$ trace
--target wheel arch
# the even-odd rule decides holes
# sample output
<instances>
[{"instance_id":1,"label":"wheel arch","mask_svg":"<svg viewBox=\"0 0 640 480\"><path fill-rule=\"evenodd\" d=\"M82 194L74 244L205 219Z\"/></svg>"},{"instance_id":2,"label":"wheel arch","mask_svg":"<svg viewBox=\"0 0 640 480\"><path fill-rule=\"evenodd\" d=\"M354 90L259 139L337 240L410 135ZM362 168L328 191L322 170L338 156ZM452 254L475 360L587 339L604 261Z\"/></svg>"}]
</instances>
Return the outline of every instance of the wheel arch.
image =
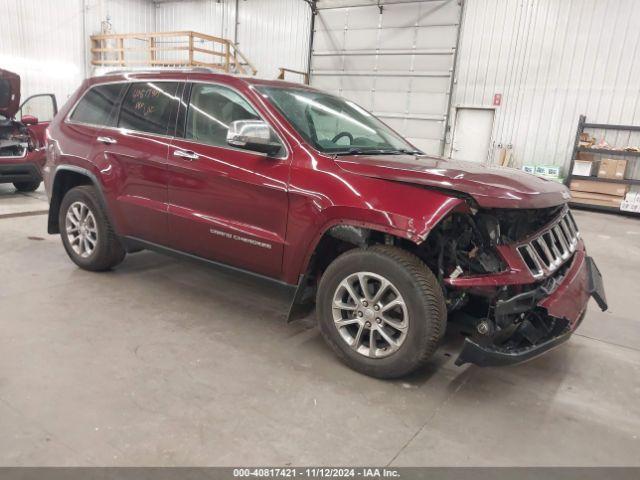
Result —
<instances>
[{"instance_id":1,"label":"wheel arch","mask_svg":"<svg viewBox=\"0 0 640 480\"><path fill-rule=\"evenodd\" d=\"M56 169L52 183L47 230L49 234L60 234L59 217L59 212L62 200L67 192L73 188L83 185L90 185L95 187L102 205L109 216L106 202L99 182L96 176L90 171L84 168L72 165L60 165Z\"/></svg>"},{"instance_id":2,"label":"wheel arch","mask_svg":"<svg viewBox=\"0 0 640 480\"><path fill-rule=\"evenodd\" d=\"M317 285L324 269L341 254L353 248L365 248L378 244L384 244L395 245L410 251L416 247L425 240L429 233L436 225L453 211L460 208L467 208L463 199L448 196L446 200L437 206L432 206L430 213L420 218L403 217L401 223L412 226L409 228L401 228L386 226L354 219L336 218L328 222L321 228L308 248L301 266L297 288L289 311L288 322L303 317L312 309ZM400 216L394 215L396 220Z\"/></svg>"}]
</instances>

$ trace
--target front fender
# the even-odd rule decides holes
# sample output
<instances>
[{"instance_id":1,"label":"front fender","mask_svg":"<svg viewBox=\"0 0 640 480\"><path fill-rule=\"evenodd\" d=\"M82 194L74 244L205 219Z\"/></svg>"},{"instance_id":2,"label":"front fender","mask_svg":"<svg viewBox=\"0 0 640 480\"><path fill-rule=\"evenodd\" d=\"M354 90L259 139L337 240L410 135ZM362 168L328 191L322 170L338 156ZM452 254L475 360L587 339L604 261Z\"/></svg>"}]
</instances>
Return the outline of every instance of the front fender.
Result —
<instances>
[{"instance_id":1,"label":"front fender","mask_svg":"<svg viewBox=\"0 0 640 480\"><path fill-rule=\"evenodd\" d=\"M325 197L311 197L291 191L289 227L287 234L287 244L283 266L284 280L290 283L296 283L300 275L306 272L311 258L323 235L334 226L347 224L386 233L418 244L423 242L435 225L456 208L466 207L466 203L463 199L441 192L411 185L374 179L359 183L357 191L361 195L343 195L329 200Z\"/></svg>"}]
</instances>

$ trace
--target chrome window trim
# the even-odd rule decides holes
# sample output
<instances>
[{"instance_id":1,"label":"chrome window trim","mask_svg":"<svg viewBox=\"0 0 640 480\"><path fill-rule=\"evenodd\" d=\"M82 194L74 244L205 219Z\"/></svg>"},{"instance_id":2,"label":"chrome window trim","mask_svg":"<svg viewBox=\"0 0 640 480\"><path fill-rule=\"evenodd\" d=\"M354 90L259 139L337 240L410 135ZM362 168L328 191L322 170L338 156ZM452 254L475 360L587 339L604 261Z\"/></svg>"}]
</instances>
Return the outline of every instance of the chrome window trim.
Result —
<instances>
[{"instance_id":1,"label":"chrome window trim","mask_svg":"<svg viewBox=\"0 0 640 480\"><path fill-rule=\"evenodd\" d=\"M121 80L97 83L89 87L74 104L63 121L66 124L77 125L101 129L106 129L120 133L128 132L155 136L163 138L177 139L198 145L209 147L226 149L226 150L245 153L250 152L259 156L268 157L267 155L260 152L228 146L217 146L173 135L166 135L127 129L115 126L98 125L75 121L70 118L80 102L90 90L99 86L117 84L130 84L139 82L176 82L185 84L203 84L218 85L229 89L235 92L252 106L256 111L260 119L266 122L272 129L285 150L286 155L279 157L270 157L284 161L289 159L291 151L289 144L282 137L274 127L272 122L265 119L254 103L236 88L225 83L217 81L212 81L181 79L150 79L140 80L136 79L134 80Z\"/></svg>"}]
</instances>

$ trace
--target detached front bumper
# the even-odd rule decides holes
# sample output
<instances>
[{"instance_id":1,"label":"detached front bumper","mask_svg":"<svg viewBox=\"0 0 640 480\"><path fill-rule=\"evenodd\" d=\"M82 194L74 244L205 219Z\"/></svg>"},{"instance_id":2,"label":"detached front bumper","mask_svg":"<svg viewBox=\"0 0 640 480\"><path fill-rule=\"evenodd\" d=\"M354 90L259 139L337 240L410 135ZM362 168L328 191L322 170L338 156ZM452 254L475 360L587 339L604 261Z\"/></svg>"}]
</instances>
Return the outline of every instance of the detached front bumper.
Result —
<instances>
[{"instance_id":1,"label":"detached front bumper","mask_svg":"<svg viewBox=\"0 0 640 480\"><path fill-rule=\"evenodd\" d=\"M588 301L592 297L603 311L608 308L601 274L591 257L586 256L584 248L580 248L576 252L570 266L560 280L500 302L496 304L494 313L497 318L521 314L535 310L551 319L554 326L552 330L541 337L539 330L526 320L512 327L512 334L532 339L530 346L519 348L497 345L493 342L485 342L467 338L460 354L456 361L456 365L471 363L481 366L500 366L514 364L532 359L556 347L569 339L584 317Z\"/></svg>"}]
</instances>

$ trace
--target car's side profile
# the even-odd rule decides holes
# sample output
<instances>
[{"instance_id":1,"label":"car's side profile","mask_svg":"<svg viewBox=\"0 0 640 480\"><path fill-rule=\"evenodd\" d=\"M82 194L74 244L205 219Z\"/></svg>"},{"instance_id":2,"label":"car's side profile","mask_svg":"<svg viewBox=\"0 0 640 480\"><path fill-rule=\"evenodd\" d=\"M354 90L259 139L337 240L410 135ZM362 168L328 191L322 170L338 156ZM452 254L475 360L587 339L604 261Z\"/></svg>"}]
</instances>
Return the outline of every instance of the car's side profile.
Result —
<instances>
[{"instance_id":1,"label":"car's side profile","mask_svg":"<svg viewBox=\"0 0 640 480\"><path fill-rule=\"evenodd\" d=\"M144 248L187 255L272 279L294 291L290 319L316 305L319 325L325 339L348 365L367 374L387 378L408 374L429 360L450 324L456 323L468 337L458 362L488 365L511 363L531 358L567 339L584 315L589 297L594 296L602 308L607 308L599 272L586 253L576 225L566 205L567 193L563 186L519 172L457 163L424 155L395 132L354 103L305 86L198 71L115 74L86 80L56 117L48 131L45 183L50 200L48 232L61 234L66 253L82 268L98 271L116 267L128 253Z\"/></svg>"},{"instance_id":2,"label":"car's side profile","mask_svg":"<svg viewBox=\"0 0 640 480\"><path fill-rule=\"evenodd\" d=\"M17 190L23 192L30 192L36 190L42 182L42 169L46 160L45 143L45 132L51 119L57 111L57 106L55 96L51 94L39 94L30 96L21 103L20 86L20 76L14 73L0 68L0 183L13 183ZM39 118L31 113L36 112L46 117Z\"/></svg>"}]
</instances>

